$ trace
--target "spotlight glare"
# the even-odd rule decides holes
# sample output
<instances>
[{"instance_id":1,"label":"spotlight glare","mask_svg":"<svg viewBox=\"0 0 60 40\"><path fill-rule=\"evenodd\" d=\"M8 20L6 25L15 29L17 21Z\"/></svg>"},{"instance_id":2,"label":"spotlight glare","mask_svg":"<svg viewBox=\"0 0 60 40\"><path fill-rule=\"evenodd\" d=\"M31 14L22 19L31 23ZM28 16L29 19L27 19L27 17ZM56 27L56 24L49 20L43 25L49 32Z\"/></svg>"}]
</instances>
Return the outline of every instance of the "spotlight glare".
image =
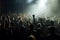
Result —
<instances>
[{"instance_id":1,"label":"spotlight glare","mask_svg":"<svg viewBox=\"0 0 60 40\"><path fill-rule=\"evenodd\" d=\"M36 3L29 6L28 7L26 13L30 13L32 16L33 14L37 16L41 15L41 16L47 12L48 12L47 8L48 10L46 3L47 5L48 0L37 0L37 2Z\"/></svg>"}]
</instances>

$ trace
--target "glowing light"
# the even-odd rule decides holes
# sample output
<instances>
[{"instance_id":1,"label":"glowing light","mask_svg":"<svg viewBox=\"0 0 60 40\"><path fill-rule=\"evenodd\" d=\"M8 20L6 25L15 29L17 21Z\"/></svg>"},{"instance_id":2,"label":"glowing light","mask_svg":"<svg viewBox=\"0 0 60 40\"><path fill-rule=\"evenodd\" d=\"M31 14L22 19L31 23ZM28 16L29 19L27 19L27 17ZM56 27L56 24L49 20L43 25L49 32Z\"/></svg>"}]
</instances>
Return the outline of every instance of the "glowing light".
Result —
<instances>
[{"instance_id":1,"label":"glowing light","mask_svg":"<svg viewBox=\"0 0 60 40\"><path fill-rule=\"evenodd\" d=\"M27 3L32 3L33 0L27 0Z\"/></svg>"},{"instance_id":2,"label":"glowing light","mask_svg":"<svg viewBox=\"0 0 60 40\"><path fill-rule=\"evenodd\" d=\"M46 6L47 0L39 0L37 6L38 4L40 8L45 8Z\"/></svg>"},{"instance_id":3,"label":"glowing light","mask_svg":"<svg viewBox=\"0 0 60 40\"><path fill-rule=\"evenodd\" d=\"M44 15L47 11L48 7L47 9L47 4L48 0L37 0L37 2L36 3L29 6L28 6L26 10L27 10L26 13L30 13L31 15L34 14L37 16L40 15ZM28 2L33 1L31 0Z\"/></svg>"},{"instance_id":4,"label":"glowing light","mask_svg":"<svg viewBox=\"0 0 60 40\"><path fill-rule=\"evenodd\" d=\"M36 9L38 16L40 14L41 15L45 13L46 13L47 9L47 0L40 0L38 1L37 2L37 11Z\"/></svg>"}]
</instances>

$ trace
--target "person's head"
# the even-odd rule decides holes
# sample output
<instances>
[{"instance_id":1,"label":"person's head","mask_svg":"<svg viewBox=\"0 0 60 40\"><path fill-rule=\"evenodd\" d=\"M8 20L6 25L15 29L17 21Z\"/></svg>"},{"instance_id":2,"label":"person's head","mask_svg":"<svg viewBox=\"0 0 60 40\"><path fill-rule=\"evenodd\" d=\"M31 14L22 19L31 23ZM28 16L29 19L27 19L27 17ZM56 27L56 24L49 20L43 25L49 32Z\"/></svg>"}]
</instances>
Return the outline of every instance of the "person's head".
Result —
<instances>
[{"instance_id":1,"label":"person's head","mask_svg":"<svg viewBox=\"0 0 60 40\"><path fill-rule=\"evenodd\" d=\"M39 34L41 33L41 29L39 27L37 30L38 35Z\"/></svg>"},{"instance_id":2,"label":"person's head","mask_svg":"<svg viewBox=\"0 0 60 40\"><path fill-rule=\"evenodd\" d=\"M30 35L28 38L28 40L36 40L35 36L34 35Z\"/></svg>"},{"instance_id":3,"label":"person's head","mask_svg":"<svg viewBox=\"0 0 60 40\"><path fill-rule=\"evenodd\" d=\"M51 22L51 26L54 26L54 22L52 20Z\"/></svg>"},{"instance_id":4,"label":"person's head","mask_svg":"<svg viewBox=\"0 0 60 40\"><path fill-rule=\"evenodd\" d=\"M32 24L30 24L30 28L33 29L34 27L34 25Z\"/></svg>"},{"instance_id":5,"label":"person's head","mask_svg":"<svg viewBox=\"0 0 60 40\"><path fill-rule=\"evenodd\" d=\"M55 34L55 27L51 27L49 28L50 34Z\"/></svg>"}]
</instances>

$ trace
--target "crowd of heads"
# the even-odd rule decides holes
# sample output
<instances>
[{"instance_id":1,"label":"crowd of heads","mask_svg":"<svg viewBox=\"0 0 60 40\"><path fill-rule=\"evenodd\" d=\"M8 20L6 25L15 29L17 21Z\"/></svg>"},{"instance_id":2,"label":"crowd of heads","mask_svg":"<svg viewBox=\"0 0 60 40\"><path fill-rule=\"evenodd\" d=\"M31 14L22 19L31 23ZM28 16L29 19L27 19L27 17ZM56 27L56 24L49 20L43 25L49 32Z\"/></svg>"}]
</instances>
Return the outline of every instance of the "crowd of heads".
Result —
<instances>
[{"instance_id":1,"label":"crowd of heads","mask_svg":"<svg viewBox=\"0 0 60 40\"><path fill-rule=\"evenodd\" d=\"M44 18L38 18L38 20L35 19L35 15L32 16L33 20L27 20L26 17L24 21L21 17L15 16L16 17L12 16L3 15L5 16L0 16L0 37L1 39L12 40L59 40L59 38L60 36L56 34L56 32L55 21L51 20L47 20Z\"/></svg>"}]
</instances>

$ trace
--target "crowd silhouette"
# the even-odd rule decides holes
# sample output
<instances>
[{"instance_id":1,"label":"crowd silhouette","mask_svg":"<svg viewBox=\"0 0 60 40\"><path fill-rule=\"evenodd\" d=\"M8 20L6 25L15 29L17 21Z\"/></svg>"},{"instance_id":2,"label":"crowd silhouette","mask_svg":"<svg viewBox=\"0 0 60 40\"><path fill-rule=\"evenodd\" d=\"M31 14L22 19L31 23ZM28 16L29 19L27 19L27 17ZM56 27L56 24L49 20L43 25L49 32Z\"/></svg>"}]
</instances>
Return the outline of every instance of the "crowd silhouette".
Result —
<instances>
[{"instance_id":1,"label":"crowd silhouette","mask_svg":"<svg viewBox=\"0 0 60 40\"><path fill-rule=\"evenodd\" d=\"M60 40L60 34L59 36L56 32L55 22L51 20L47 20L44 18L39 18L39 20L37 22L35 19L35 15L31 16L33 17L33 20L32 21L24 20L24 21L20 18L22 17L16 17L18 18L14 17L13 17L5 15L3 16L4 15L0 16L0 40L2 39L3 40Z\"/></svg>"}]
</instances>

